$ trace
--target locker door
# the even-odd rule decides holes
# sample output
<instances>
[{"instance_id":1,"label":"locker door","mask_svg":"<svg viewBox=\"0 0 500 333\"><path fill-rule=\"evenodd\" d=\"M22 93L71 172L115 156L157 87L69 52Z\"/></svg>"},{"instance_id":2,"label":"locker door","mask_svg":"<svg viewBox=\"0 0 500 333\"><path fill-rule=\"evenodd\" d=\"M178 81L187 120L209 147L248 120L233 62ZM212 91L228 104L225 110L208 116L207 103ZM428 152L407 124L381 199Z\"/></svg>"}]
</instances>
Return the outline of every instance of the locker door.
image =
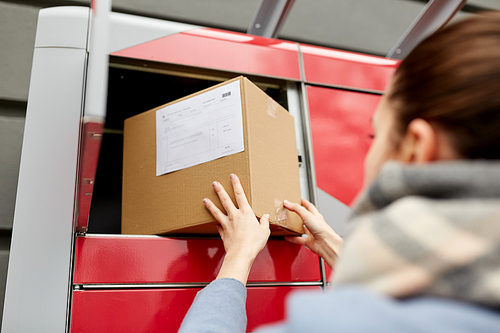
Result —
<instances>
[{"instance_id":1,"label":"locker door","mask_svg":"<svg viewBox=\"0 0 500 333\"><path fill-rule=\"evenodd\" d=\"M222 263L224 252L223 245L220 239L177 239L153 236L89 235L76 238L74 284L71 319L71 332L176 332L197 291L214 279ZM321 290L322 282L319 258L306 248L277 239L271 239L256 259L250 273L247 303L248 329L253 330L258 326L283 319L286 295L293 290Z\"/></svg>"},{"instance_id":2,"label":"locker door","mask_svg":"<svg viewBox=\"0 0 500 333\"><path fill-rule=\"evenodd\" d=\"M222 241L218 239L178 239L150 236L135 237L125 236L89 236L77 237L75 259L74 284L83 286L88 285L136 284L181 283L208 283L214 279L222 263L224 252ZM252 267L249 278L249 283L266 282L314 282L321 285L319 258L306 248L280 240L272 239L257 257Z\"/></svg>"},{"instance_id":3,"label":"locker door","mask_svg":"<svg viewBox=\"0 0 500 333\"><path fill-rule=\"evenodd\" d=\"M130 333L146 332L151 333L159 332L168 333L177 331L199 288L177 288L175 289L150 289L98 290L77 290L73 292L71 332L76 333L82 332L105 333L113 332ZM249 287L247 301L246 305L248 318L247 331L251 331L265 323L275 322L284 318L284 303L288 294L296 290L320 290L320 287Z\"/></svg>"},{"instance_id":4,"label":"locker door","mask_svg":"<svg viewBox=\"0 0 500 333\"><path fill-rule=\"evenodd\" d=\"M364 158L371 144L370 134L372 134L371 117L380 99L380 95L313 86L308 86L307 90L315 167L319 198L319 208L331 226L342 235L346 215L344 211L346 207L350 206L363 185ZM335 211L332 206L340 208Z\"/></svg>"},{"instance_id":5,"label":"locker door","mask_svg":"<svg viewBox=\"0 0 500 333\"><path fill-rule=\"evenodd\" d=\"M112 56L151 61L163 63L179 64L201 68L218 69L245 75L254 74L270 77L300 80L298 48L296 43L267 38L208 28L202 28L182 32L161 38L131 47L112 53Z\"/></svg>"},{"instance_id":6,"label":"locker door","mask_svg":"<svg viewBox=\"0 0 500 333\"><path fill-rule=\"evenodd\" d=\"M340 87L345 87L369 91L379 92L384 91L399 63L397 60L343 51L306 45L300 45L303 58L303 62L306 82L311 83L328 85Z\"/></svg>"}]
</instances>

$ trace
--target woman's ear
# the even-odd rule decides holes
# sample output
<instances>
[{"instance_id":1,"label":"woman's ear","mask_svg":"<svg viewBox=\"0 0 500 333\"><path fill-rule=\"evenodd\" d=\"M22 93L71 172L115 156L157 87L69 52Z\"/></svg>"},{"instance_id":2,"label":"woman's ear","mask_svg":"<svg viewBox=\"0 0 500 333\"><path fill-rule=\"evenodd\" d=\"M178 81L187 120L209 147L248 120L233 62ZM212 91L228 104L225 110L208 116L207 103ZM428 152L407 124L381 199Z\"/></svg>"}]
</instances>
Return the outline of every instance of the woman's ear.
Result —
<instances>
[{"instance_id":1,"label":"woman's ear","mask_svg":"<svg viewBox=\"0 0 500 333\"><path fill-rule=\"evenodd\" d=\"M399 151L399 159L404 162L419 163L425 163L433 161L437 159L438 145L438 139L435 130L431 124L425 120L418 118L411 121L407 127L407 131L401 143Z\"/></svg>"}]
</instances>

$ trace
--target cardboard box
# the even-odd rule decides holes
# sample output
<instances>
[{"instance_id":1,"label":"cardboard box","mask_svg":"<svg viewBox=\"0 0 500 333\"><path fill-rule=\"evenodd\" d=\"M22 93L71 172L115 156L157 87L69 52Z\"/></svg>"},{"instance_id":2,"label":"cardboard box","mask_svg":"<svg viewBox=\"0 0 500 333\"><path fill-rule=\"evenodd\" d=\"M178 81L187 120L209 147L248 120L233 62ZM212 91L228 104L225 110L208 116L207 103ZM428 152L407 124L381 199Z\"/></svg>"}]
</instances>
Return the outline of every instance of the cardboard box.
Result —
<instances>
[{"instance_id":1,"label":"cardboard box","mask_svg":"<svg viewBox=\"0 0 500 333\"><path fill-rule=\"evenodd\" d=\"M270 214L272 236L303 234L302 220L297 215L283 208L283 199L299 203L301 198L300 191L298 160L293 117L281 106L245 77L238 77L197 93L148 111L125 120L124 133L123 187L122 216L122 234L164 234L187 235L194 234L217 235L216 223L211 214L207 211L202 202L203 198L209 198L224 211L217 196L212 187L212 181L218 181L224 186L235 202L229 177L231 173L237 174L241 181L249 202L258 218L267 213ZM156 111L235 81L240 81L241 102L242 106L244 151L159 176L156 175L157 142L156 133Z\"/></svg>"}]
</instances>

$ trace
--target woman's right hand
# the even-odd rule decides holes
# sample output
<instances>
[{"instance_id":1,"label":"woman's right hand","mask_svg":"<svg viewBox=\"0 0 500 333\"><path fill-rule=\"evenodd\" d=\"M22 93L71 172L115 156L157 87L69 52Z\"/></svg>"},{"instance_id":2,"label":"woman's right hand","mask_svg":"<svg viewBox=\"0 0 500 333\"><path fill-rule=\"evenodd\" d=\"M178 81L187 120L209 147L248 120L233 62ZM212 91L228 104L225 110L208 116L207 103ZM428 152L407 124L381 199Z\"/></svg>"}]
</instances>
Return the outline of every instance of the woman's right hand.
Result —
<instances>
[{"instance_id":1,"label":"woman's right hand","mask_svg":"<svg viewBox=\"0 0 500 333\"><path fill-rule=\"evenodd\" d=\"M296 213L300 216L304 224L307 237L293 236L288 236L284 238L291 243L299 244L308 247L311 251L324 259L332 270L342 247L343 240L325 221L323 217L312 203L302 198L301 205L284 200L284 205L287 209Z\"/></svg>"}]
</instances>

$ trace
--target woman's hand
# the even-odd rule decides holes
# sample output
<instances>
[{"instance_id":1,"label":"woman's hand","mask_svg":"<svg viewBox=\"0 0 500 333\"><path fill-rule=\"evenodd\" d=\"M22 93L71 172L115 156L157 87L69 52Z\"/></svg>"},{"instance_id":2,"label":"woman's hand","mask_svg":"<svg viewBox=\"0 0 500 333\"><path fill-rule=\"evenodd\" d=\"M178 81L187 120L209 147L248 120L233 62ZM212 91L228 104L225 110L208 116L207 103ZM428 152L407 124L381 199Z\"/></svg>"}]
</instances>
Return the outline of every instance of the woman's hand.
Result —
<instances>
[{"instance_id":1,"label":"woman's hand","mask_svg":"<svg viewBox=\"0 0 500 333\"><path fill-rule=\"evenodd\" d=\"M223 242L226 253L222 266L217 278L234 278L246 284L249 272L255 258L258 254L265 246L270 235L269 222L269 214L262 216L259 222L248 202L240 182L236 175L231 174L230 177L236 200L237 208L221 184L217 182L213 182L213 187L228 215L225 215L210 199L204 199L204 205L209 210L216 220L220 223L217 227Z\"/></svg>"},{"instance_id":2,"label":"woman's hand","mask_svg":"<svg viewBox=\"0 0 500 333\"><path fill-rule=\"evenodd\" d=\"M305 227L305 231L308 237L287 236L285 239L290 242L306 246L313 252L323 258L332 269L339 254L342 246L343 240L325 221L323 217L312 203L302 198L301 205L284 200L284 204L287 209L296 213L300 216L304 223Z\"/></svg>"}]
</instances>

